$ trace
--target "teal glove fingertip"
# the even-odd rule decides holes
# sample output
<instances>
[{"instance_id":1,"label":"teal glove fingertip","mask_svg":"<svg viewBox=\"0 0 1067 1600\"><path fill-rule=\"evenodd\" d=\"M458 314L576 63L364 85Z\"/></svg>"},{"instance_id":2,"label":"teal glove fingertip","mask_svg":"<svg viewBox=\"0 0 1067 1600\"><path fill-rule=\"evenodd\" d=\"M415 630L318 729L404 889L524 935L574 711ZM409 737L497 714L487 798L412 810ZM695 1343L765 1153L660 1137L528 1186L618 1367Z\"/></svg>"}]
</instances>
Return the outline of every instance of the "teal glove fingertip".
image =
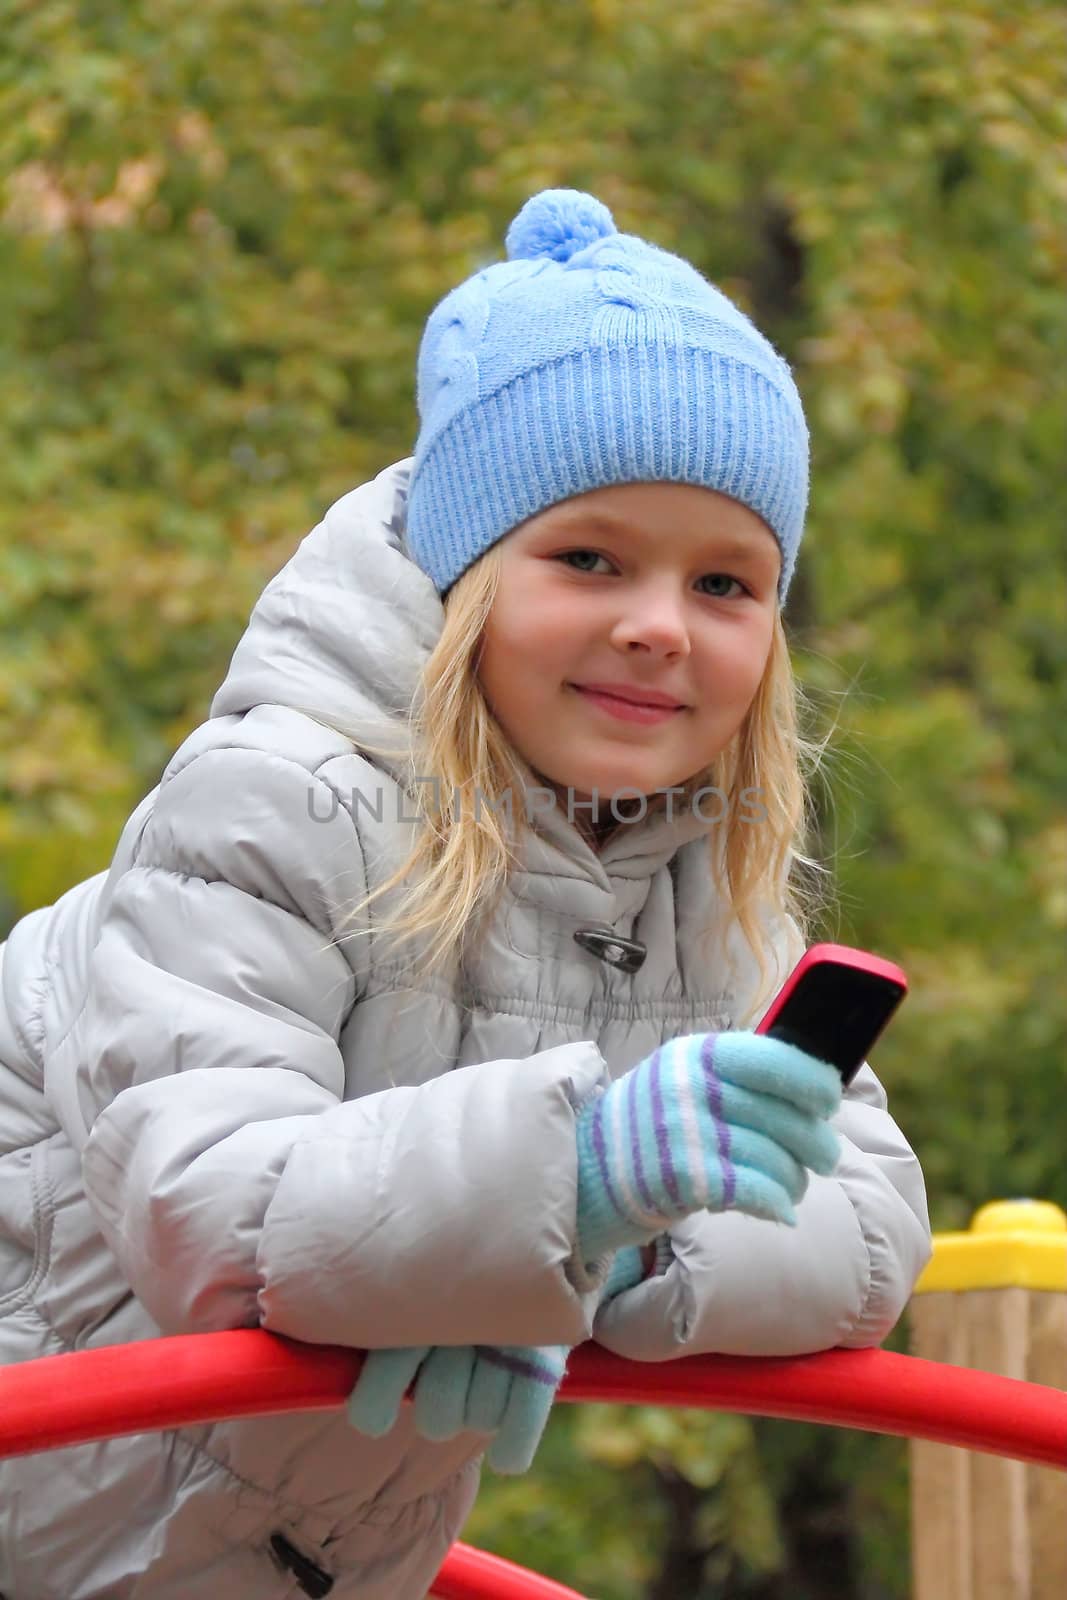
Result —
<instances>
[{"instance_id":1,"label":"teal glove fingertip","mask_svg":"<svg viewBox=\"0 0 1067 1600\"><path fill-rule=\"evenodd\" d=\"M396 1424L403 1398L431 1347L404 1347L367 1351L362 1369L347 1402L346 1411L348 1422L355 1430L375 1438L388 1434Z\"/></svg>"},{"instance_id":2,"label":"teal glove fingertip","mask_svg":"<svg viewBox=\"0 0 1067 1600\"><path fill-rule=\"evenodd\" d=\"M722 1034L717 1045L716 1060L725 1078L779 1097L814 1116L829 1117L839 1108L842 1096L841 1077L834 1067L794 1045L770 1035L758 1034L750 1030L738 1030Z\"/></svg>"},{"instance_id":3,"label":"teal glove fingertip","mask_svg":"<svg viewBox=\"0 0 1067 1600\"><path fill-rule=\"evenodd\" d=\"M559 1384L564 1376L569 1349L565 1347L546 1347L539 1350L502 1352L496 1354L516 1358L528 1367L528 1374L512 1384L505 1413L498 1431L488 1447L485 1459L494 1471L502 1475L520 1475L528 1470L534 1459L550 1415Z\"/></svg>"},{"instance_id":4,"label":"teal glove fingertip","mask_svg":"<svg viewBox=\"0 0 1067 1600\"><path fill-rule=\"evenodd\" d=\"M820 1159L809 1161L811 1170L822 1176L831 1177L837 1167L841 1157L842 1149L840 1138L828 1123L824 1123L817 1129L816 1138L821 1148L818 1152Z\"/></svg>"},{"instance_id":5,"label":"teal glove fingertip","mask_svg":"<svg viewBox=\"0 0 1067 1600\"><path fill-rule=\"evenodd\" d=\"M476 1349L471 1346L434 1347L423 1366L414 1393L414 1409L416 1432L432 1442L442 1442L454 1437L468 1426L466 1419L469 1391L476 1361Z\"/></svg>"}]
</instances>

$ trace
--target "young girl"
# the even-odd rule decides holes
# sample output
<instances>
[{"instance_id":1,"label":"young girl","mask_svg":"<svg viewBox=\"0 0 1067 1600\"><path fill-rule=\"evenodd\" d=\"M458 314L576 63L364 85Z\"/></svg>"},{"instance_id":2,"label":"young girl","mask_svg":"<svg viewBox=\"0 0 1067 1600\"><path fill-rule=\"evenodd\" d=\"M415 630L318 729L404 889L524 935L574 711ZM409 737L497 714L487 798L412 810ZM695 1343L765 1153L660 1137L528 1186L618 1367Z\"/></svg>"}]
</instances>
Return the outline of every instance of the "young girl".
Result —
<instances>
[{"instance_id":1,"label":"young girl","mask_svg":"<svg viewBox=\"0 0 1067 1600\"><path fill-rule=\"evenodd\" d=\"M417 453L335 504L260 598L206 723L188 738L124 830L110 869L22 920L0 952L0 1361L177 1334L246 1327L371 1351L346 1412L287 1415L111 1441L0 1463L0 1588L9 1600L252 1600L331 1593L339 1600L419 1600L473 1504L483 1453L499 1471L522 1471L532 1458L571 1347L589 1338L639 1361L710 1351L773 1355L878 1344L897 1319L930 1249L922 1175L868 1066L844 1095L826 1064L748 1031L804 946L789 866L800 853L803 802L792 678L780 618L803 529L808 434L789 369L747 319L688 264L617 229L592 196L555 190L531 198L509 229L507 256L452 292L430 317L419 356Z\"/></svg>"}]
</instances>

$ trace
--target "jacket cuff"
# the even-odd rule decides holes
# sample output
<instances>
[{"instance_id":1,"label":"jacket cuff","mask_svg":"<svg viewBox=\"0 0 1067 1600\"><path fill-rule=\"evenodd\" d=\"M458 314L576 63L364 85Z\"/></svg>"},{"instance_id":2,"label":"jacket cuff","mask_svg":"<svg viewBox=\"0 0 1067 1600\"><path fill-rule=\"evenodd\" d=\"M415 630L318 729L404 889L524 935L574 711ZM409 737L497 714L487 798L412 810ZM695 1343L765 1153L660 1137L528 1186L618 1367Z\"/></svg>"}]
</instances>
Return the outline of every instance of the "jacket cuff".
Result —
<instances>
[{"instance_id":1,"label":"jacket cuff","mask_svg":"<svg viewBox=\"0 0 1067 1600\"><path fill-rule=\"evenodd\" d=\"M738 1212L696 1213L671 1227L669 1240L657 1248L657 1274L598 1310L593 1337L606 1348L626 1358L641 1361L661 1361L694 1354L799 1355L843 1344L862 1313L869 1290L868 1252L852 1205L834 1180L814 1178L798 1210L797 1230Z\"/></svg>"}]
</instances>

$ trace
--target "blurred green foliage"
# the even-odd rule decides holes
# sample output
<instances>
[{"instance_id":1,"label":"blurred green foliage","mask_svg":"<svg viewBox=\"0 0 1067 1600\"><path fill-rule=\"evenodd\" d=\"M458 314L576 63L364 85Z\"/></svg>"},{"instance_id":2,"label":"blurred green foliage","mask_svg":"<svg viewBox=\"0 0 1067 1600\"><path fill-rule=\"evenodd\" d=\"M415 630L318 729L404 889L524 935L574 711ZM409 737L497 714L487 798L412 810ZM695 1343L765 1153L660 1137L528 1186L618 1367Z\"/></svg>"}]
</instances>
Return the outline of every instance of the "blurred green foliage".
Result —
<instances>
[{"instance_id":1,"label":"blurred green foliage","mask_svg":"<svg viewBox=\"0 0 1067 1600\"><path fill-rule=\"evenodd\" d=\"M960 1227L985 1199L1028 1192L1064 1203L1067 854L1063 725L1067 658L1062 467L1066 347L1061 7L1048 0L899 0L895 5L762 0L253 0L6 0L0 67L0 928L107 863L122 821L208 706L254 598L330 500L413 447L416 345L428 310L455 282L501 254L505 227L529 193L549 184L593 189L627 228L685 254L747 309L794 364L813 430L814 480L807 540L787 616L801 677L837 733L819 796L824 850L837 869L840 909L821 932L890 954L910 971L914 991L875 1062L926 1168L935 1226ZM905 1448L898 1442L742 1419L601 1408L559 1412L531 1475L487 1483L470 1534L609 1600L900 1600L907 1592Z\"/></svg>"}]
</instances>

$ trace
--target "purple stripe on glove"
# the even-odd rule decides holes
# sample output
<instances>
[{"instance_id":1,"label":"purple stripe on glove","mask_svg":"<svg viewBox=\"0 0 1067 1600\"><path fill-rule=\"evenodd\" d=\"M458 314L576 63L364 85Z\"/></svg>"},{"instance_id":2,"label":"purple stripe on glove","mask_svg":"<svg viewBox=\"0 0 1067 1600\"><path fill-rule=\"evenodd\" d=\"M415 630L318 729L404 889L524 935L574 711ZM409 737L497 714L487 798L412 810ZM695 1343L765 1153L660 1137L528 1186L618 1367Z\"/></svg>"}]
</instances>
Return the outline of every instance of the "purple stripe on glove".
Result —
<instances>
[{"instance_id":1,"label":"purple stripe on glove","mask_svg":"<svg viewBox=\"0 0 1067 1600\"><path fill-rule=\"evenodd\" d=\"M729 1158L731 1145L729 1127L723 1117L723 1100L721 1086L714 1067L715 1048L717 1036L711 1033L704 1037L701 1052L701 1063L707 1095L716 1133L718 1154L723 1170L723 1210L733 1207L736 1191L736 1172Z\"/></svg>"}]
</instances>

